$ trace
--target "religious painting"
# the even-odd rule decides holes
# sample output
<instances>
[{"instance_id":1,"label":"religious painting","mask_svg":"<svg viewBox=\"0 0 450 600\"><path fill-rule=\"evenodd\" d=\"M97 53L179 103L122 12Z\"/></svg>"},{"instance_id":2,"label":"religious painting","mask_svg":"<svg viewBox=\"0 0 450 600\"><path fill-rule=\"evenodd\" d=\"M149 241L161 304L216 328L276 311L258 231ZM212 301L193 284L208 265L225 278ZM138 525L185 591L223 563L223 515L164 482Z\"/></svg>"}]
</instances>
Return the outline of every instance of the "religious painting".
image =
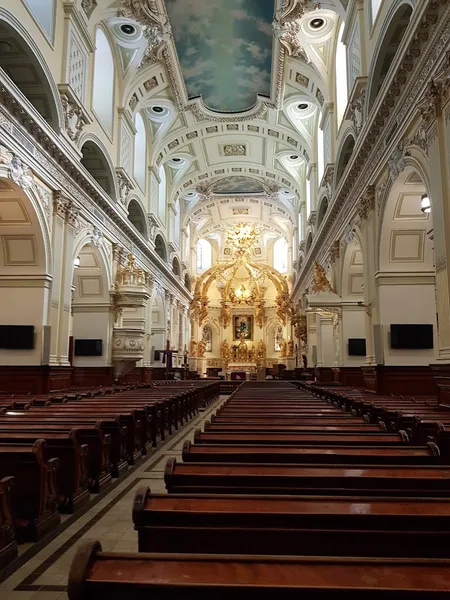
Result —
<instances>
[{"instance_id":1,"label":"religious painting","mask_svg":"<svg viewBox=\"0 0 450 600\"><path fill-rule=\"evenodd\" d=\"M234 339L235 341L243 339L245 341L253 341L253 316L246 315L244 316L233 316L233 325Z\"/></svg>"}]
</instances>

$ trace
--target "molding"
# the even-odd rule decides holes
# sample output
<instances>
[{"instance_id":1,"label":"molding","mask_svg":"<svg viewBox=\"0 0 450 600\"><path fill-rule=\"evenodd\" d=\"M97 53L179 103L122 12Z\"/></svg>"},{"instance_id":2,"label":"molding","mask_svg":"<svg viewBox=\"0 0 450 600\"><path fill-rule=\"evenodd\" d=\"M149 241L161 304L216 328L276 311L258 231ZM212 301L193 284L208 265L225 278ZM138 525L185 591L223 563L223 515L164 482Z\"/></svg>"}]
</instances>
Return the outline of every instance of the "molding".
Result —
<instances>
[{"instance_id":1,"label":"molding","mask_svg":"<svg viewBox=\"0 0 450 600\"><path fill-rule=\"evenodd\" d=\"M433 272L429 271L425 271L421 272L377 272L375 275L375 279L377 287L385 285L435 285L435 276Z\"/></svg>"}]
</instances>

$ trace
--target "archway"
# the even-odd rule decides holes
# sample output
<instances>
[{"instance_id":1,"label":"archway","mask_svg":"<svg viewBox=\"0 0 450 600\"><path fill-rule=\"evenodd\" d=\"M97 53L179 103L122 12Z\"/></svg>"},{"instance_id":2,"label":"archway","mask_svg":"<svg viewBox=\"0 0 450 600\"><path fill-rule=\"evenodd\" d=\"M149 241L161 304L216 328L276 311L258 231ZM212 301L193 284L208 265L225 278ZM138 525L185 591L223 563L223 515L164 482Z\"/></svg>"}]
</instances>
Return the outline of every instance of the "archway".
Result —
<instances>
[{"instance_id":1,"label":"archway","mask_svg":"<svg viewBox=\"0 0 450 600\"><path fill-rule=\"evenodd\" d=\"M410 5L405 3L399 7L393 16L390 22L386 32L379 46L379 50L373 70L370 82L370 89L368 95L367 112L369 114L383 84L394 58L408 27L411 17L413 8Z\"/></svg>"},{"instance_id":2,"label":"archway","mask_svg":"<svg viewBox=\"0 0 450 600\"><path fill-rule=\"evenodd\" d=\"M310 231L307 237L306 244L306 253L308 253L311 248L313 240L313 237L311 232Z\"/></svg>"},{"instance_id":3,"label":"archway","mask_svg":"<svg viewBox=\"0 0 450 600\"><path fill-rule=\"evenodd\" d=\"M128 219L141 234L145 237L147 237L147 231L146 216L141 206L138 201L133 199L128 205Z\"/></svg>"},{"instance_id":4,"label":"archway","mask_svg":"<svg viewBox=\"0 0 450 600\"><path fill-rule=\"evenodd\" d=\"M156 253L162 260L167 261L167 250L165 242L163 238L160 234L158 234L155 239L155 251Z\"/></svg>"},{"instance_id":5,"label":"archway","mask_svg":"<svg viewBox=\"0 0 450 600\"><path fill-rule=\"evenodd\" d=\"M328 200L325 196L325 198L323 198L319 207L318 216L318 221L317 219L318 226L320 226L328 209Z\"/></svg>"},{"instance_id":6,"label":"archway","mask_svg":"<svg viewBox=\"0 0 450 600\"><path fill-rule=\"evenodd\" d=\"M58 105L59 99L56 95L56 85L50 80L51 76L46 74L41 64L45 64L44 59L37 54L37 48L32 48L12 26L3 20L0 12L0 66L17 87L39 113L56 132L60 131L62 110Z\"/></svg>"},{"instance_id":7,"label":"archway","mask_svg":"<svg viewBox=\"0 0 450 600\"><path fill-rule=\"evenodd\" d=\"M172 263L172 269L174 274L178 277L182 276L181 275L181 271L180 264L177 258L175 256Z\"/></svg>"},{"instance_id":8,"label":"archway","mask_svg":"<svg viewBox=\"0 0 450 600\"><path fill-rule=\"evenodd\" d=\"M71 327L71 334L73 341L72 363L74 367L105 367L111 365L111 352L113 317L110 308L110 299L108 271L104 258L97 247L88 242L79 250L75 248L73 279L72 316Z\"/></svg>"},{"instance_id":9,"label":"archway","mask_svg":"<svg viewBox=\"0 0 450 600\"><path fill-rule=\"evenodd\" d=\"M389 190L383 212L379 235L378 260L378 285L379 319L383 329L383 344L385 365L428 365L434 361L437 354L436 307L434 255L432 241L428 233L433 229L432 214L421 212L421 197L426 191L424 183L418 172L411 166L407 166ZM431 349L425 342L415 349L405 347L394 339L399 331L398 325L412 325L414 324L428 325L429 334L434 338Z\"/></svg>"},{"instance_id":10,"label":"archway","mask_svg":"<svg viewBox=\"0 0 450 600\"><path fill-rule=\"evenodd\" d=\"M185 288L189 291L191 291L191 281L188 273L186 273L184 278L184 282Z\"/></svg>"},{"instance_id":11,"label":"archway","mask_svg":"<svg viewBox=\"0 0 450 600\"><path fill-rule=\"evenodd\" d=\"M339 155L336 172L336 186L338 185L347 166L353 153L355 145L355 138L350 134L346 138Z\"/></svg>"},{"instance_id":12,"label":"archway","mask_svg":"<svg viewBox=\"0 0 450 600\"><path fill-rule=\"evenodd\" d=\"M34 365L49 364L49 334L48 307L51 303L51 254L48 228L40 199L36 195L34 186L25 191L3 175L6 170L4 166L0 168L0 279L2 291L0 306L0 326L20 326L24 328L14 330L1 328L0 339L0 365ZM11 389L10 380L3 388L0 375L0 389ZM17 388L21 384L18 380L15 384L16 391L25 391ZM48 198L51 207L51 193Z\"/></svg>"},{"instance_id":13,"label":"archway","mask_svg":"<svg viewBox=\"0 0 450 600\"><path fill-rule=\"evenodd\" d=\"M82 155L81 163L89 173L106 193L114 200L116 199L115 180L106 156L97 144L91 140L84 143L81 149Z\"/></svg>"}]
</instances>

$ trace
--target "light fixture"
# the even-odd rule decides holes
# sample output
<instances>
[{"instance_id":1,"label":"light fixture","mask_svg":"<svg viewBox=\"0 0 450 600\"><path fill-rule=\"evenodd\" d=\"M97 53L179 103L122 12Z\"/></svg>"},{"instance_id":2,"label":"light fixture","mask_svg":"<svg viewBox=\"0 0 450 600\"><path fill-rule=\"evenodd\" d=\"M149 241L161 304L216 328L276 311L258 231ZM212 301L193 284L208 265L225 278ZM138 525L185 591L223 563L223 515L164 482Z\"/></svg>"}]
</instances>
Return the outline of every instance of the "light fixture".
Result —
<instances>
[{"instance_id":1,"label":"light fixture","mask_svg":"<svg viewBox=\"0 0 450 600\"><path fill-rule=\"evenodd\" d=\"M430 199L427 193L426 193L421 196L421 211L426 214L431 213L431 206Z\"/></svg>"},{"instance_id":2,"label":"light fixture","mask_svg":"<svg viewBox=\"0 0 450 600\"><path fill-rule=\"evenodd\" d=\"M120 28L123 33L127 35L132 35L136 32L136 28L132 25L128 23L125 23L121 25Z\"/></svg>"},{"instance_id":3,"label":"light fixture","mask_svg":"<svg viewBox=\"0 0 450 600\"><path fill-rule=\"evenodd\" d=\"M79 268L80 264L80 258L78 257L77 256L74 260L74 269Z\"/></svg>"}]
</instances>

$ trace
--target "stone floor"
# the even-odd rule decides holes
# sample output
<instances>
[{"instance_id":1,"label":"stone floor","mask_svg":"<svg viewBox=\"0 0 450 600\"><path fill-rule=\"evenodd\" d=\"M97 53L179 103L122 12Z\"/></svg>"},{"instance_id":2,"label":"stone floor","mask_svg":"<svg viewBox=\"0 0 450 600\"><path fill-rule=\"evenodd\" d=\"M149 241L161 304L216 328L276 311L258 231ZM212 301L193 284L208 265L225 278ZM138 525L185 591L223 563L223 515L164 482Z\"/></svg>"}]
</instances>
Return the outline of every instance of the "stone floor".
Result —
<instances>
[{"instance_id":1,"label":"stone floor","mask_svg":"<svg viewBox=\"0 0 450 600\"><path fill-rule=\"evenodd\" d=\"M137 551L137 534L134 530L132 520L132 506L136 489L140 486L149 486L152 492L165 493L164 476L164 469L167 458L173 456L181 458L182 447L185 440L192 440L195 429L203 426L204 421L215 411L225 398L219 400L173 435L128 474L114 485L112 490L108 492L99 500L94 502L83 515L75 519L66 517L62 532L38 551L32 546L20 546L25 564L0 584L0 600L52 600L67 599L66 587L68 574L73 556L80 540L99 540L104 551Z\"/></svg>"}]
</instances>

